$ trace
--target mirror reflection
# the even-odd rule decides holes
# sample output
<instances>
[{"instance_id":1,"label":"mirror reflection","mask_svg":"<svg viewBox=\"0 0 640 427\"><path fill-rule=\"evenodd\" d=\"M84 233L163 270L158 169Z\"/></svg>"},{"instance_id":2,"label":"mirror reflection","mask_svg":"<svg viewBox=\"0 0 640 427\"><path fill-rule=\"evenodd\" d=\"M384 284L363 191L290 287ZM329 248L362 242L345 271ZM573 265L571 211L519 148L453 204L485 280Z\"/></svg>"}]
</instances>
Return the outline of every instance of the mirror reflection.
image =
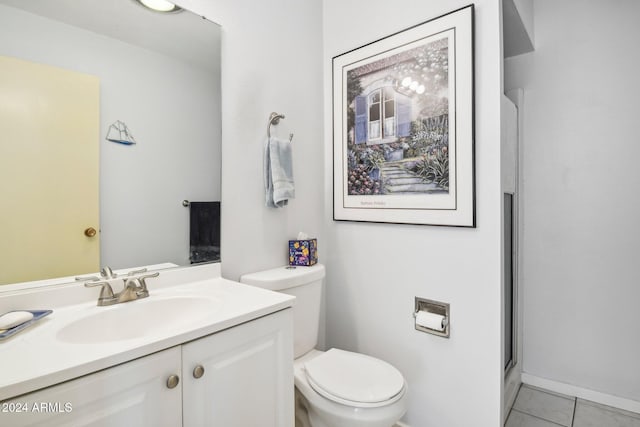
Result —
<instances>
[{"instance_id":1,"label":"mirror reflection","mask_svg":"<svg viewBox=\"0 0 640 427\"><path fill-rule=\"evenodd\" d=\"M12 283L92 273L107 265L115 269L166 263L181 265L219 260L220 142L220 26L188 11L166 14L151 12L132 0L0 0L0 119L2 155L0 159L0 196L4 204L0 218L0 284ZM112 125L126 131L123 138L113 137Z\"/></svg>"}]
</instances>

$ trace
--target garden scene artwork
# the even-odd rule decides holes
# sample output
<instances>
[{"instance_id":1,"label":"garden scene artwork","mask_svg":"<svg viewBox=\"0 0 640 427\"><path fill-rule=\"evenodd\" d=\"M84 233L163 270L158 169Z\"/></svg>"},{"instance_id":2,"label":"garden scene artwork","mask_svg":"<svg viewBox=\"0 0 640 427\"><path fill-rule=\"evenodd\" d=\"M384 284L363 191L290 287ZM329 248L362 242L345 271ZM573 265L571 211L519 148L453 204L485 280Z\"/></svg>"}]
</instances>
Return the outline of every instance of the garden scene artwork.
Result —
<instances>
[{"instance_id":1,"label":"garden scene artwork","mask_svg":"<svg viewBox=\"0 0 640 427\"><path fill-rule=\"evenodd\" d=\"M473 112L473 20L474 6L470 5L349 51L333 58L333 112L334 220L463 226L475 227Z\"/></svg>"},{"instance_id":2,"label":"garden scene artwork","mask_svg":"<svg viewBox=\"0 0 640 427\"><path fill-rule=\"evenodd\" d=\"M449 192L449 87L448 38L441 38L418 47L380 59L347 71L347 94L348 112L347 125L348 195L389 195L398 194L413 195Z\"/></svg>"}]
</instances>

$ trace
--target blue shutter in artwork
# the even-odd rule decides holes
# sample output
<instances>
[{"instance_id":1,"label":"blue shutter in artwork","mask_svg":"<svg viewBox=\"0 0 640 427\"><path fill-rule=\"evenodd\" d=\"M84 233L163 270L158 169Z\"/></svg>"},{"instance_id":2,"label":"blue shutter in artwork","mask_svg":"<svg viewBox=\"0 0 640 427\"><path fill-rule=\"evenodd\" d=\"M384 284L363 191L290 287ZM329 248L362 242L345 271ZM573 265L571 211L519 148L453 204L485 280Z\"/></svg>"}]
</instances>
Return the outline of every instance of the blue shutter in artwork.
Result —
<instances>
[{"instance_id":1,"label":"blue shutter in artwork","mask_svg":"<svg viewBox=\"0 0 640 427\"><path fill-rule=\"evenodd\" d=\"M397 107L396 117L397 123L397 137L406 137L410 135L411 129L411 106L412 100L409 98L398 94L396 103Z\"/></svg>"},{"instance_id":2,"label":"blue shutter in artwork","mask_svg":"<svg viewBox=\"0 0 640 427\"><path fill-rule=\"evenodd\" d=\"M356 96L355 101L355 143L358 144L365 143L367 139L367 101L365 96Z\"/></svg>"}]
</instances>

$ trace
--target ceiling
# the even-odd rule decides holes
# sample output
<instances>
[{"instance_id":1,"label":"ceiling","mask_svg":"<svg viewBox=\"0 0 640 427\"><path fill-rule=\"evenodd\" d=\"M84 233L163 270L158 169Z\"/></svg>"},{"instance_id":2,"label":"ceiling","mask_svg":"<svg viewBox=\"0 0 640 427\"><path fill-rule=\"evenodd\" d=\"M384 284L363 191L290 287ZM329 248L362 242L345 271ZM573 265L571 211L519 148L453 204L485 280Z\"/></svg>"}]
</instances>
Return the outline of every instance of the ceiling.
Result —
<instances>
[{"instance_id":1,"label":"ceiling","mask_svg":"<svg viewBox=\"0 0 640 427\"><path fill-rule=\"evenodd\" d=\"M150 11L133 0L0 0L2 4L81 28L173 57L180 58L195 65L209 69L214 69L219 66L220 27L211 21L188 11L165 14ZM211 51L211 55L202 55L206 51Z\"/></svg>"}]
</instances>

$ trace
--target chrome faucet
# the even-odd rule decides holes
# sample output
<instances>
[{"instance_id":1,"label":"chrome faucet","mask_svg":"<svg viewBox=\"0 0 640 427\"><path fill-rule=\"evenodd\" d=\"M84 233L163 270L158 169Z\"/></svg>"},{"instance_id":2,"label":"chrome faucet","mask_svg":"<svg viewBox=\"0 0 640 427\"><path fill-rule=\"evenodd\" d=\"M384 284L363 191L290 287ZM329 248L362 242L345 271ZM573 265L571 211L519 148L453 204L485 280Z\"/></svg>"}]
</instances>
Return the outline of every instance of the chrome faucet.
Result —
<instances>
[{"instance_id":1,"label":"chrome faucet","mask_svg":"<svg viewBox=\"0 0 640 427\"><path fill-rule=\"evenodd\" d=\"M97 303L98 306L106 306L135 300L148 297L149 294L145 279L159 276L159 272L145 274L147 269L136 270L128 272L126 276L120 278L110 267L105 266L100 272L101 276L77 277L76 281L86 281L83 286L90 287L101 286L101 291ZM118 293L113 293L112 283L115 281L123 281L124 285L123 290Z\"/></svg>"}]
</instances>

